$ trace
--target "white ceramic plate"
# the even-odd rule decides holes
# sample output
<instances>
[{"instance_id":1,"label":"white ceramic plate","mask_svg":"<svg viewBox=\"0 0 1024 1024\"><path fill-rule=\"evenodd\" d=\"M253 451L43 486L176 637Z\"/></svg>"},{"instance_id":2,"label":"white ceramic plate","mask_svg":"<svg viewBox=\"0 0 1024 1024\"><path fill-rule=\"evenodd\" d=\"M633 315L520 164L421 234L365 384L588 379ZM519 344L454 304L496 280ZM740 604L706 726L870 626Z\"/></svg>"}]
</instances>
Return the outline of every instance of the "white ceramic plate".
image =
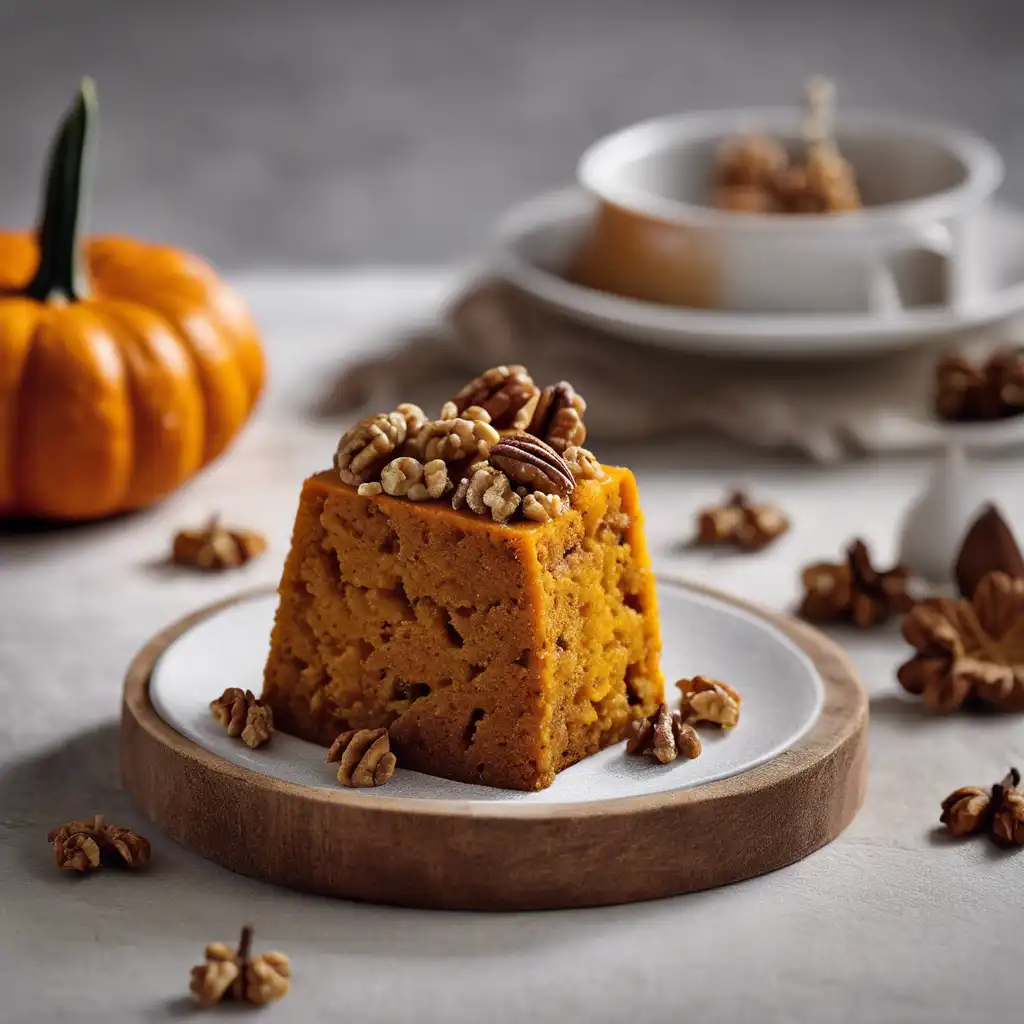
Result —
<instances>
[{"instance_id":1,"label":"white ceramic plate","mask_svg":"<svg viewBox=\"0 0 1024 1024\"><path fill-rule=\"evenodd\" d=\"M776 756L800 738L817 719L823 702L822 682L811 662L790 640L765 621L715 599L663 581L658 587L664 643L663 666L667 681L700 673L727 680L739 688L744 698L741 723L729 733L703 729L704 752L697 760L661 766L646 758L626 757L623 743L590 757L560 774L551 788L534 794L453 782L400 769L385 788L359 792L368 799L398 797L429 800L512 801L565 804L650 794L692 786L741 773ZM268 746L254 751L227 736L210 715L208 702L230 685L259 691L277 597L269 594L232 605L198 624L173 642L157 663L150 681L150 696L155 709L168 724L203 748L245 768L285 781L317 787L336 788L336 768L324 763L324 749L280 732Z\"/></svg>"},{"instance_id":2,"label":"white ceramic plate","mask_svg":"<svg viewBox=\"0 0 1024 1024\"><path fill-rule=\"evenodd\" d=\"M534 199L515 208L500 221L490 257L493 269L528 293L574 319L623 336L686 351L778 358L846 356L895 350L996 324L1024 309L1024 214L998 206L991 217L988 255L994 288L987 302L968 312L957 313L945 307L921 307L887 318L863 314L755 314L672 307L623 298L573 284L562 276L593 214L593 199L575 186Z\"/></svg>"}]
</instances>

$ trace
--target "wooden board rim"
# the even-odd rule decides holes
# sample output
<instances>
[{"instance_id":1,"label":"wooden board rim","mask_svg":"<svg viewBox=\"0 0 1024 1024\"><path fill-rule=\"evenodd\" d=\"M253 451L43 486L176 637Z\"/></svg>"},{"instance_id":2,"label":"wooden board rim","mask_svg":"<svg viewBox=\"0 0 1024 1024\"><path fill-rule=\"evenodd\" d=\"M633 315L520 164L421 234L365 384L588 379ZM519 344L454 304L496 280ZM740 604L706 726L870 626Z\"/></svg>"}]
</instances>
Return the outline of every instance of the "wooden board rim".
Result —
<instances>
[{"instance_id":1,"label":"wooden board rim","mask_svg":"<svg viewBox=\"0 0 1024 1024\"><path fill-rule=\"evenodd\" d=\"M180 842L234 869L278 882L272 871L262 871L245 856L242 866L206 847L201 836L192 836L163 802L187 798L187 793L161 797L140 766L158 750L170 768L228 789L243 789L255 799L297 801L312 815L359 818L360 828L392 832L399 828L445 829L460 821L466 829L490 824L514 830L527 843L531 832L560 821L585 830L617 829L627 822L636 829L667 815L682 821L720 806L753 805L772 794L813 786L824 787L814 798L837 801L842 809L794 841L794 856L778 856L762 868L768 871L797 859L836 837L852 819L863 797L866 757L867 697L846 654L836 644L808 626L711 588L660 575L658 581L716 599L769 622L787 636L814 664L824 684L824 702L817 720L793 745L766 762L724 779L657 793L564 804L499 803L400 798L373 799L370 793L303 786L257 773L229 762L180 734L161 718L148 698L149 677L164 650L187 630L232 604L273 593L271 586L251 590L197 610L154 636L133 660L126 675L122 724L122 774L126 787L143 809ZM384 902L410 902L426 906L491 906L509 908L536 906L587 905L590 901L579 894L567 902L501 900L463 903L425 893L423 900L391 897L385 892L380 895ZM320 890L367 899L355 882L340 892L334 887ZM763 870L723 876L710 884L724 884ZM821 767L835 760L845 766L839 774ZM592 903L620 902L601 894ZM692 891L683 884L669 891ZM629 899L668 894L660 891ZM298 887L318 889L317 885L303 883ZM175 818L171 828L162 817Z\"/></svg>"}]
</instances>

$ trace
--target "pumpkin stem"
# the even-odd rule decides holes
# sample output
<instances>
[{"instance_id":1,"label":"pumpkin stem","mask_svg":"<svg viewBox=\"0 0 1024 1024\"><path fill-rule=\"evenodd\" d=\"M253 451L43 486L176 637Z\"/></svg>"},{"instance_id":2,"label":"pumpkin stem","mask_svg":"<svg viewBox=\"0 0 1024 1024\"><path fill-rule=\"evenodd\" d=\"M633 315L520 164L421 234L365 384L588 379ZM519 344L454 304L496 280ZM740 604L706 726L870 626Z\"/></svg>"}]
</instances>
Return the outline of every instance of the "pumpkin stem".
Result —
<instances>
[{"instance_id":1,"label":"pumpkin stem","mask_svg":"<svg viewBox=\"0 0 1024 1024\"><path fill-rule=\"evenodd\" d=\"M80 276L78 239L80 222L84 220L84 183L87 176L97 105L95 85L90 78L83 78L74 101L62 119L50 151L41 221L38 230L39 262L35 275L24 290L24 295L42 302L58 299L73 302L85 294L84 283Z\"/></svg>"}]
</instances>

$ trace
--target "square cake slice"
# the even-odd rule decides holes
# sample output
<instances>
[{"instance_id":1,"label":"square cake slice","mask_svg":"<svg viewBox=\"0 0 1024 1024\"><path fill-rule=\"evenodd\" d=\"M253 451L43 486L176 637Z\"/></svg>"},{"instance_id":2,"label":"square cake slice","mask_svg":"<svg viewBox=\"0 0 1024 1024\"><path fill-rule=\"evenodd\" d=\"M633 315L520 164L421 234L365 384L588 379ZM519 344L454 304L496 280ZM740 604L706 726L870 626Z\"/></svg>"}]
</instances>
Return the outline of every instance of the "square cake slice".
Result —
<instances>
[{"instance_id":1,"label":"square cake slice","mask_svg":"<svg viewBox=\"0 0 1024 1024\"><path fill-rule=\"evenodd\" d=\"M305 481L283 578L262 695L281 729L326 746L344 730L386 726L400 766L456 780L524 790L546 788L561 770L625 737L630 721L651 715L663 698L657 604L634 476L626 469L605 467L601 479L580 480L564 513L545 522L497 522L446 501L411 501L344 482L336 472L322 472Z\"/></svg>"}]
</instances>

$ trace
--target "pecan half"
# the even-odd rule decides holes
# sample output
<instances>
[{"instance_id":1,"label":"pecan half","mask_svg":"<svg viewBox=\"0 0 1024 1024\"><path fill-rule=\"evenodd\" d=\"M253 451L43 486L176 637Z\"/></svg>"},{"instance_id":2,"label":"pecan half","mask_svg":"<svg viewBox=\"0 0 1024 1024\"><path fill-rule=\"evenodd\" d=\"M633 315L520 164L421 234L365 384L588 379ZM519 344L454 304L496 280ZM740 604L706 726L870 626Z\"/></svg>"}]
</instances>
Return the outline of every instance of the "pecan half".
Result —
<instances>
[{"instance_id":1,"label":"pecan half","mask_svg":"<svg viewBox=\"0 0 1024 1024\"><path fill-rule=\"evenodd\" d=\"M350 788L374 787L383 785L392 778L397 762L395 755L390 752L388 732L384 728L347 731L338 736L330 748L325 759L327 763L340 762L337 775L339 783Z\"/></svg>"},{"instance_id":2,"label":"pecan half","mask_svg":"<svg viewBox=\"0 0 1024 1024\"><path fill-rule=\"evenodd\" d=\"M663 764L679 759L693 759L699 756L702 750L702 744L694 729L683 721L679 711L670 712L666 704L662 702L651 717L631 723L626 749L627 754L649 754Z\"/></svg>"},{"instance_id":3,"label":"pecan half","mask_svg":"<svg viewBox=\"0 0 1024 1024\"><path fill-rule=\"evenodd\" d=\"M524 366L518 365L502 365L488 370L482 375L470 382L453 397L452 401L459 413L472 406L481 406L490 416L492 425L499 429L522 429L530 424L540 393Z\"/></svg>"},{"instance_id":4,"label":"pecan half","mask_svg":"<svg viewBox=\"0 0 1024 1024\"><path fill-rule=\"evenodd\" d=\"M569 467L561 456L543 441L529 434L519 434L504 438L490 449L489 460L492 465L502 470L513 482L524 484L536 490L568 497L575 488L575 480Z\"/></svg>"},{"instance_id":5,"label":"pecan half","mask_svg":"<svg viewBox=\"0 0 1024 1024\"><path fill-rule=\"evenodd\" d=\"M586 404L585 400L575 392L571 384L562 380L557 384L545 387L541 392L532 418L526 430L547 443L556 451L562 452L569 446L580 446L585 442L587 432L583 420Z\"/></svg>"}]
</instances>

